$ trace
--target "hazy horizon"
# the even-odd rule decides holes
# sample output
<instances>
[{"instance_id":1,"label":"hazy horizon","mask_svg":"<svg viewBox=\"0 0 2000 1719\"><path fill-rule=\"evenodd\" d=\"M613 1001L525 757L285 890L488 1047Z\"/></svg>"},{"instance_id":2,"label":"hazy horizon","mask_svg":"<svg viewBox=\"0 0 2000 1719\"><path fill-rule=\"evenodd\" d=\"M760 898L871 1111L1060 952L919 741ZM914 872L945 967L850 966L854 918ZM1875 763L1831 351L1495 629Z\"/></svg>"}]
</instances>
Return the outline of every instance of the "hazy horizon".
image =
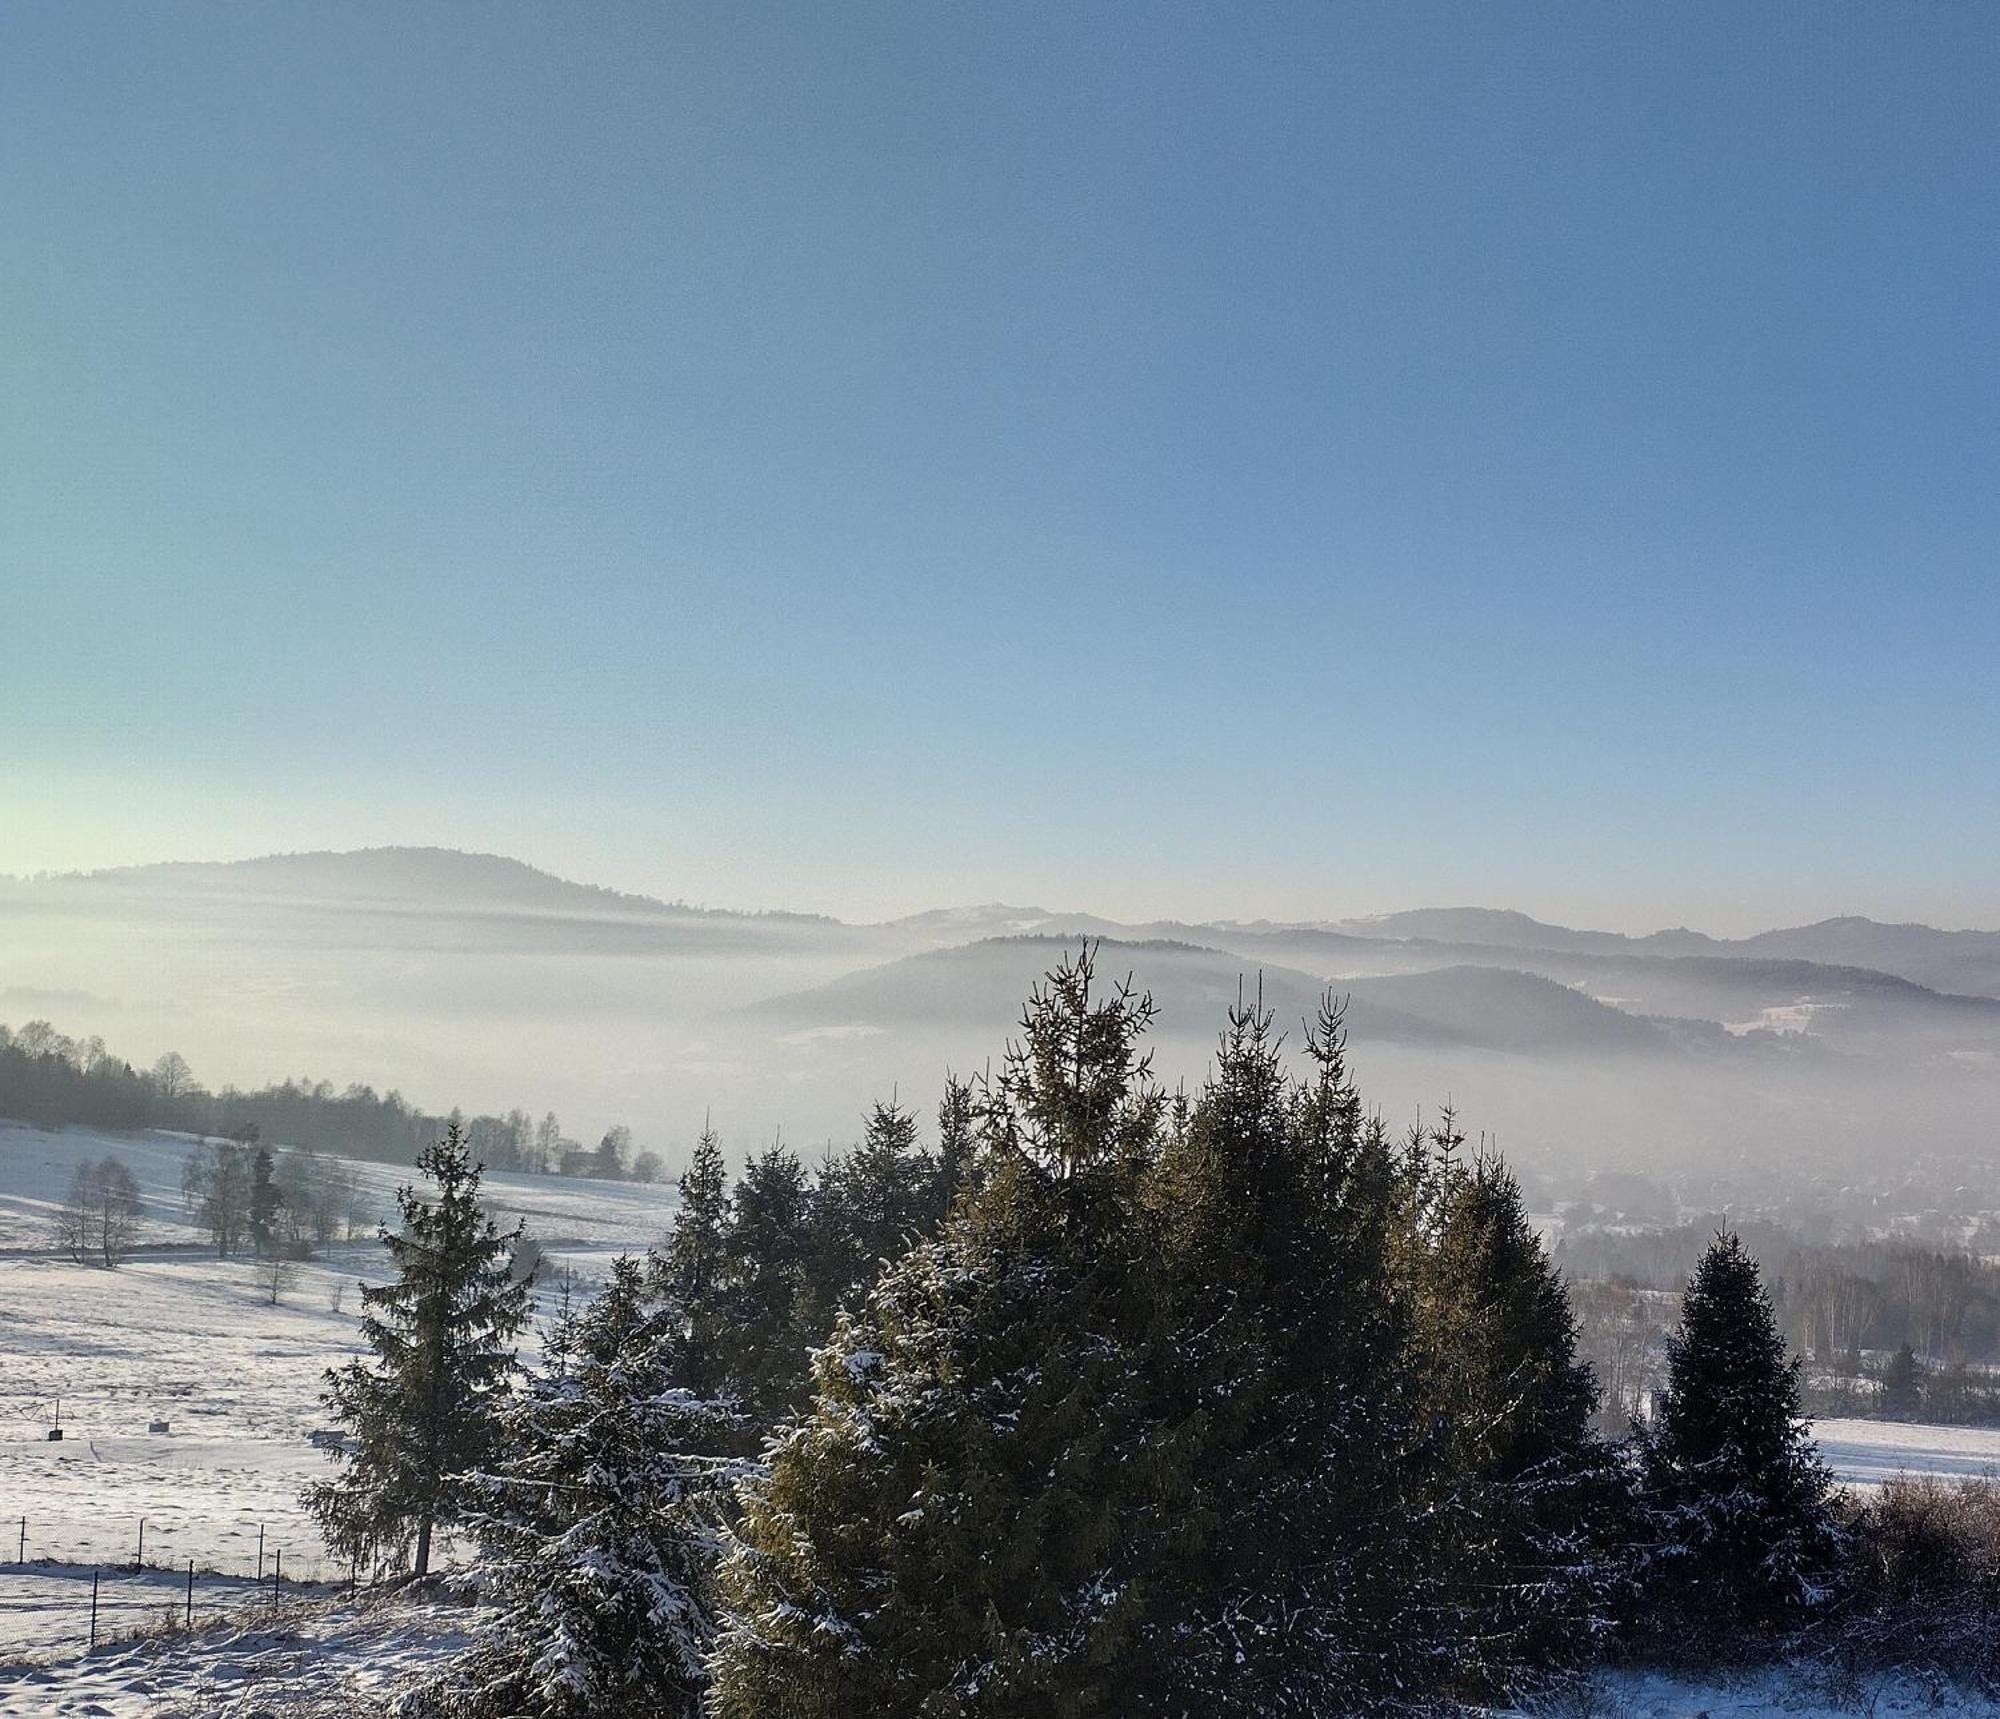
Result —
<instances>
[{"instance_id":1,"label":"hazy horizon","mask_svg":"<svg viewBox=\"0 0 2000 1719\"><path fill-rule=\"evenodd\" d=\"M250 851L166 852L29 868L0 865L0 881L30 882L155 866L239 864L274 858L424 849L513 860L566 881L716 912L812 914L856 925L879 924L920 913L997 906L1094 915L1136 923L1172 920L1193 924L1266 920L1281 923L1357 921L1424 909L1465 909L1518 912L1549 924L1640 937L1667 930L1689 930L1722 940L1851 917L1953 931L2000 931L2000 909L1989 923L1943 906L1927 912L1846 903L1796 906L1759 914L1732 895L1733 910L1716 919L1699 920L1666 907L1650 915L1642 911L1592 913L1589 896L1473 897L1445 899L1413 893L1365 903L1327 897L1324 905L1283 912L1269 907L1225 910L1175 904L1164 896L1121 901L1070 899L1053 886L1046 900L1027 887L928 899L907 889L842 904L820 900L702 899L667 878L619 877L513 852L434 841L387 841L378 843L299 845Z\"/></svg>"},{"instance_id":2,"label":"hazy horizon","mask_svg":"<svg viewBox=\"0 0 2000 1719\"><path fill-rule=\"evenodd\" d=\"M1779 1166L1803 1188L1832 1177L1959 1173L1993 1154L1985 1118L2000 1106L2000 939L1851 920L1767 931L1752 943L1607 938L1601 928L1523 923L1447 908L1412 921L1333 920L1328 927L1119 920L1090 901L942 911L902 923L662 914L506 858L405 847L181 871L171 867L0 886L8 960L0 982L0 1022L44 1021L141 1064L174 1049L210 1084L250 1087L293 1077L397 1089L431 1110L556 1112L587 1135L622 1121L674 1162L708 1114L741 1150L772 1139L847 1139L870 1104L899 1089L921 1104L949 1070L986 1067L1004 1049L1031 985L1083 936L1105 937L1108 966L1156 995L1157 1075L1169 1084L1203 1080L1229 1006L1244 989L1265 992L1293 1046L1326 988L1353 999L1354 1058L1370 1101L1397 1118L1452 1098L1526 1170L1576 1175L1589 1165L1769 1185ZM1884 1138L1906 1144L1878 1163Z\"/></svg>"}]
</instances>

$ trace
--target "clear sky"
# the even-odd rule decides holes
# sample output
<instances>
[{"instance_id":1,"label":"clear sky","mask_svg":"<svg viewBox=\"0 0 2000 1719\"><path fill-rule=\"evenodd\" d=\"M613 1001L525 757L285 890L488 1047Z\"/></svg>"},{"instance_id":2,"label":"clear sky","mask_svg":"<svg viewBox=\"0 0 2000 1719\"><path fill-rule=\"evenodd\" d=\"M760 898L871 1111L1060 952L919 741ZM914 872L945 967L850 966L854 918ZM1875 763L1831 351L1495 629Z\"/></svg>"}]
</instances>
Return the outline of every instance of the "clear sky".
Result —
<instances>
[{"instance_id":1,"label":"clear sky","mask_svg":"<svg viewBox=\"0 0 2000 1719\"><path fill-rule=\"evenodd\" d=\"M0 14L0 872L413 840L504 851L591 880L703 901L872 914L991 897L1128 912L1324 914L1467 900L1634 928L1682 920L1720 931L1841 911L2000 924L2000 13L1983 5L667 5L82 5L42 0Z\"/></svg>"}]
</instances>

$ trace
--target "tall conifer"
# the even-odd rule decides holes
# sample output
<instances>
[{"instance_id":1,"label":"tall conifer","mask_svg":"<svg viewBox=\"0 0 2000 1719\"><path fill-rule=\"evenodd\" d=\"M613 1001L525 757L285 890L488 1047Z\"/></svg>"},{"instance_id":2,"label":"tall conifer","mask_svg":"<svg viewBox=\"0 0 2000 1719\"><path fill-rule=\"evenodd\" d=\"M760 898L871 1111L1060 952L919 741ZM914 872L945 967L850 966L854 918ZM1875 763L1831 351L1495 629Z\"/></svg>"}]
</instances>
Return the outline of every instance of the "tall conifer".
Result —
<instances>
[{"instance_id":1,"label":"tall conifer","mask_svg":"<svg viewBox=\"0 0 2000 1719\"><path fill-rule=\"evenodd\" d=\"M1166 1150L1160 1193L1171 1221L1172 1271L1188 1428L1203 1444L1191 1533L1174 1566L1176 1603L1166 1680L1203 1712L1242 1714L1352 1710L1404 1681L1414 1567L1398 1533L1409 1396L1401 1314L1386 1268L1394 1168L1379 1131L1366 1128L1346 1066L1342 1011L1329 995L1305 1034L1311 1074L1302 1086L1286 1077L1271 1015L1242 1001L1230 1014L1213 1074Z\"/></svg>"},{"instance_id":2,"label":"tall conifer","mask_svg":"<svg viewBox=\"0 0 2000 1719\"><path fill-rule=\"evenodd\" d=\"M1429 1601L1454 1679L1470 1692L1504 1694L1522 1680L1588 1656L1609 1627L1620 1580L1615 1543L1628 1524L1620 1513L1625 1491L1615 1456L1591 1432L1597 1399L1594 1378L1577 1355L1577 1327L1565 1287L1529 1222L1516 1179L1497 1158L1483 1154L1465 1164L1447 1120L1425 1278L1422 1332L1441 1467L1438 1506L1430 1512L1437 1577Z\"/></svg>"},{"instance_id":3,"label":"tall conifer","mask_svg":"<svg viewBox=\"0 0 2000 1719\"><path fill-rule=\"evenodd\" d=\"M769 1425L799 1408L808 1383L808 1346L824 1334L809 1326L806 1294L809 1241L809 1192L803 1167L795 1153L779 1144L751 1159L732 1196L726 1243L730 1319L727 1373L747 1411L759 1425Z\"/></svg>"},{"instance_id":4,"label":"tall conifer","mask_svg":"<svg viewBox=\"0 0 2000 1719\"><path fill-rule=\"evenodd\" d=\"M1646 1492L1663 1542L1655 1593L1674 1608L1732 1626L1759 1630L1795 1622L1819 1602L1838 1541L1829 1507L1830 1475L1818 1458L1800 1415L1797 1358L1789 1358L1756 1262L1734 1234L1719 1234L1705 1252L1687 1286L1679 1331L1668 1345L1669 1381L1642 1439Z\"/></svg>"},{"instance_id":5,"label":"tall conifer","mask_svg":"<svg viewBox=\"0 0 2000 1719\"><path fill-rule=\"evenodd\" d=\"M1155 1371L1171 1350L1140 1180L1156 1149L1162 1105L1138 1048L1152 1005L1128 990L1096 996L1089 950L1038 988L1002 1073L980 1103L991 1175L942 1236L894 1265L816 1357L814 1409L773 1447L769 1478L744 1490L741 1534L722 1566L727 1612L717 1651L713 1711L727 1719L940 1714L1067 1716L1130 1713L1146 1688L1163 1543L1179 1532L1190 1491L1171 1430L1157 1420Z\"/></svg>"},{"instance_id":6,"label":"tall conifer","mask_svg":"<svg viewBox=\"0 0 2000 1719\"><path fill-rule=\"evenodd\" d=\"M687 1323L687 1341L682 1363L689 1388L703 1396L720 1395L730 1378L727 1350L730 1328L727 1233L729 1209L727 1174L720 1137L706 1121L686 1169L678 1181L680 1198L666 1246L652 1264L658 1294L678 1309Z\"/></svg>"},{"instance_id":7,"label":"tall conifer","mask_svg":"<svg viewBox=\"0 0 2000 1719\"><path fill-rule=\"evenodd\" d=\"M421 1154L416 1167L437 1186L434 1201L406 1185L397 1191L402 1227L381 1231L398 1276L386 1285L362 1288L362 1336L376 1356L329 1372L324 1402L351 1433L336 1476L308 1487L304 1499L332 1550L349 1558L400 1557L414 1537L413 1572L427 1573L434 1528L460 1519L465 1505L461 1476L486 1461L493 1448L497 1413L514 1367L514 1340L527 1318L527 1286L513 1277L509 1263L522 1229L500 1232L478 1202L481 1167L471 1161L464 1132L453 1123L443 1140Z\"/></svg>"}]
</instances>

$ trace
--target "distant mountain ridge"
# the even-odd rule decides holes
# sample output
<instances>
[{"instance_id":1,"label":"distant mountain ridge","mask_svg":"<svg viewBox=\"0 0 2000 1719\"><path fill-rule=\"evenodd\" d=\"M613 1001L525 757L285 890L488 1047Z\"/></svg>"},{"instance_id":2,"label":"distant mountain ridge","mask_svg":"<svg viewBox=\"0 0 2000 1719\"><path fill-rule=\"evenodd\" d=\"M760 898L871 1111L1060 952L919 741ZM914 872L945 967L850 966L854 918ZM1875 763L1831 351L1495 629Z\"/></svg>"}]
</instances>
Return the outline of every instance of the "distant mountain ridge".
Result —
<instances>
[{"instance_id":1,"label":"distant mountain ridge","mask_svg":"<svg viewBox=\"0 0 2000 1719\"><path fill-rule=\"evenodd\" d=\"M1659 1024L1618 1011L1559 981L1490 966L1343 981L1331 987L1347 999L1349 1032L1356 1041L1459 1047L1519 1053L1597 1054L1668 1049L1669 1037ZM1030 983L1080 943L1077 935L1046 934L996 938L912 955L754 1005L745 1014L823 1033L927 1028L954 1021L972 1025L1013 1018ZM1129 973L1160 1009L1159 1030L1205 1037L1218 1032L1238 1000L1258 999L1293 1037L1315 1012L1330 982L1300 969L1269 964L1250 967L1234 952L1168 939L1129 941L1104 938L1096 942L1099 980L1116 984Z\"/></svg>"},{"instance_id":2,"label":"distant mountain ridge","mask_svg":"<svg viewBox=\"0 0 2000 1719\"><path fill-rule=\"evenodd\" d=\"M239 902L288 902L420 915L482 913L590 917L636 924L812 926L865 959L955 947L993 938L1060 935L1102 937L1137 943L1163 939L1238 952L1248 958L1315 971L1389 974L1453 966L1468 971L1505 965L1590 989L1590 974L1564 964L1575 960L1756 962L1773 994L1760 1007L1789 1006L1776 992L1785 985L1836 992L1870 988L1861 974L1879 974L1945 996L2000 999L2000 931L1942 929L1844 916L1729 940L1681 927L1636 935L1553 924L1510 908L1442 907L1319 921L1122 921L1094 913L999 903L932 909L876 924L855 924L813 914L715 909L576 882L509 857L437 847L395 846L278 854L236 861L166 862L9 883L1 897L50 890L201 901L206 910ZM1711 975L1717 984L1740 990L1750 982L1748 969ZM1824 969L1781 974L1774 964L1786 962Z\"/></svg>"},{"instance_id":3,"label":"distant mountain ridge","mask_svg":"<svg viewBox=\"0 0 2000 1719\"><path fill-rule=\"evenodd\" d=\"M773 918L824 922L823 916L788 912L768 913L709 908L577 882L506 856L430 846L389 846L354 850L319 850L269 855L231 861L172 861L59 875L36 882L61 887L101 886L133 891L154 888L175 895L261 894L332 902L405 907L434 904L455 909L511 907L531 911L610 911L690 917Z\"/></svg>"}]
</instances>

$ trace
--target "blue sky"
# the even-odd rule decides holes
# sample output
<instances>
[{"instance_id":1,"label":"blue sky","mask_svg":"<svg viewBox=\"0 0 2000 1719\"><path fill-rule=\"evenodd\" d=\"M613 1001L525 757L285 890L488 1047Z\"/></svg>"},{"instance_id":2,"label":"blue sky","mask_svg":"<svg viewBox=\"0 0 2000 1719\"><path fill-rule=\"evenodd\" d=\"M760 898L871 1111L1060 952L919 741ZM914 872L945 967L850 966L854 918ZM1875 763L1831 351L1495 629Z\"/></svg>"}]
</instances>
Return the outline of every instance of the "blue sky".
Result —
<instances>
[{"instance_id":1,"label":"blue sky","mask_svg":"<svg viewBox=\"0 0 2000 1719\"><path fill-rule=\"evenodd\" d=\"M1125 912L1321 914L1472 900L1634 928L1681 920L1721 930L1844 911L1999 924L2000 24L1985 7L1218 6L69 6L0 12L0 871L410 840L501 850L602 882L707 901L872 914L996 896Z\"/></svg>"}]
</instances>

